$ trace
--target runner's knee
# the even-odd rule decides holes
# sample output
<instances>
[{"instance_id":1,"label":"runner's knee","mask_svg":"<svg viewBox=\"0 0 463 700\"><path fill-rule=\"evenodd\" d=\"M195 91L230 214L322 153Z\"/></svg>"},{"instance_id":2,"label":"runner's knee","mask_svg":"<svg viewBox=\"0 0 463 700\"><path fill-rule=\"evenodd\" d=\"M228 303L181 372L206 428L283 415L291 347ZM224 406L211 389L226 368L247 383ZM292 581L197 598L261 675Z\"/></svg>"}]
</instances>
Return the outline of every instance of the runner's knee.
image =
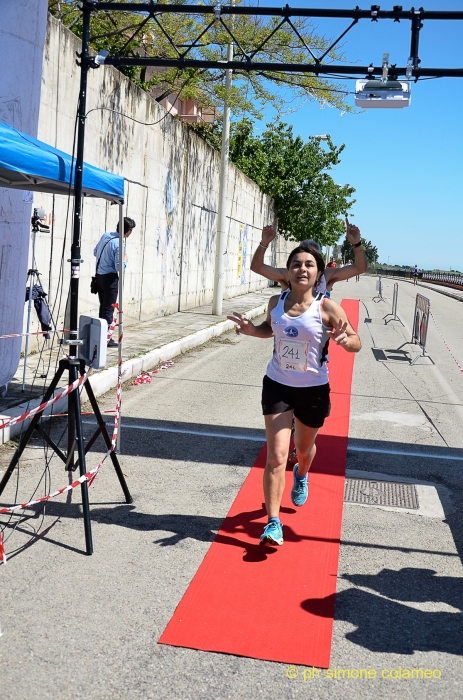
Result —
<instances>
[{"instance_id":1,"label":"runner's knee","mask_svg":"<svg viewBox=\"0 0 463 700\"><path fill-rule=\"evenodd\" d=\"M279 451L274 451L268 454L267 458L267 462L266 466L267 470L274 472L281 470L285 471L288 455L288 451L277 450Z\"/></svg>"}]
</instances>

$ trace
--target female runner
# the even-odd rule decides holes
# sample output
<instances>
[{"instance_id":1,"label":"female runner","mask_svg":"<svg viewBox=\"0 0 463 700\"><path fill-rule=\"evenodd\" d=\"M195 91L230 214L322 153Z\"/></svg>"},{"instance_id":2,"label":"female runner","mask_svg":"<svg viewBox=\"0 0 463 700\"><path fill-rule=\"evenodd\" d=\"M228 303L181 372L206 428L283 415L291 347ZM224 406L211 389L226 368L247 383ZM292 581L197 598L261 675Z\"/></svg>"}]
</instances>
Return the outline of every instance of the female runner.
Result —
<instances>
[{"instance_id":1,"label":"female runner","mask_svg":"<svg viewBox=\"0 0 463 700\"><path fill-rule=\"evenodd\" d=\"M319 429L330 412L330 391L326 361L329 338L349 352L358 352L361 347L360 339L351 326L343 309L336 302L315 291L325 268L322 256L315 248L302 244L291 252L287 261L290 289L270 299L266 321L257 326L236 311L228 318L237 324L236 333L262 338L274 337L274 351L263 380L262 405L266 429L267 459L263 480L263 486L268 522L260 539L262 545L283 545L283 532L279 514L281 501L285 485L285 472L288 456L293 415L295 420L295 443L298 459L293 471L292 503L296 506L302 506L308 498L308 472L316 453L315 440Z\"/></svg>"}]
</instances>

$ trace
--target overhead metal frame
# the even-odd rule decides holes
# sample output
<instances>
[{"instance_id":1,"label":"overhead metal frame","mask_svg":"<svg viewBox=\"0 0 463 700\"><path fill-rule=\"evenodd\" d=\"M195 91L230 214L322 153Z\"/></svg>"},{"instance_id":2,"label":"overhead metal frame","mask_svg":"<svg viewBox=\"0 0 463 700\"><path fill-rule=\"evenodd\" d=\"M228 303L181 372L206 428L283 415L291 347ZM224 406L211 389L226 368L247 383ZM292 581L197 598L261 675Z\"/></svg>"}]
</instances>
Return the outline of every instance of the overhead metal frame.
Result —
<instances>
[{"instance_id":1,"label":"overhead metal frame","mask_svg":"<svg viewBox=\"0 0 463 700\"><path fill-rule=\"evenodd\" d=\"M408 66L391 66L391 75L417 79L421 77L463 77L463 68L421 68L419 56L419 36L424 21L463 20L463 11L426 11L422 8L406 10L400 5L395 5L392 10L381 10L380 5L372 5L369 10L363 10L358 7L350 10L342 9L292 8L288 5L281 7L257 7L226 5L222 6L219 0L214 5L162 4L152 2L128 3L102 2L95 0L83 0L83 9L91 13L100 11L129 12L147 15L133 35L131 41L151 17L178 54L177 58L153 57L135 57L109 56L99 62L118 67L122 66L159 67L183 69L189 68L243 71L262 71L296 73L312 73L316 75L331 75L335 73L342 76L382 75L382 66L351 66L344 64L331 64L322 62L329 53L350 30L362 19L377 21L387 19L397 22L404 20L411 21L411 40ZM290 18L327 18L352 20L350 24L322 55L317 56L301 37ZM281 28L286 25L290 27L307 52L307 64L254 61L254 57ZM223 19L234 16L281 17L282 21L275 27L269 28L269 34L261 44L251 51L246 51L235 37L232 29ZM212 60L188 57L211 27L219 22L238 48L233 61ZM179 14L211 16L211 20L189 46L177 45L160 20L161 16L166 14Z\"/></svg>"}]
</instances>

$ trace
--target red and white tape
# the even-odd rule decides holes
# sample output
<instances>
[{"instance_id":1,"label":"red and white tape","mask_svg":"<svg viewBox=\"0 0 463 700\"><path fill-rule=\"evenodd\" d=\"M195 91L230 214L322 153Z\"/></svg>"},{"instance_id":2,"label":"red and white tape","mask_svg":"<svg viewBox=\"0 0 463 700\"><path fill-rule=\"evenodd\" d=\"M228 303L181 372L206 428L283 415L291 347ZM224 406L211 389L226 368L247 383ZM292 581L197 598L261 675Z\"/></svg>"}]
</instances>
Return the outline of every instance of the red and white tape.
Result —
<instances>
[{"instance_id":1,"label":"red and white tape","mask_svg":"<svg viewBox=\"0 0 463 700\"><path fill-rule=\"evenodd\" d=\"M32 417L41 412L78 388L84 383L92 371L92 367L90 366L86 373L69 385L61 392L58 395L34 408L16 417L10 419L0 425L0 430L3 430L8 427L12 426ZM117 322L117 315L115 315L113 321L108 330L107 341L109 342Z\"/></svg>"},{"instance_id":2,"label":"red and white tape","mask_svg":"<svg viewBox=\"0 0 463 700\"><path fill-rule=\"evenodd\" d=\"M25 503L0 509L0 514L11 513L31 506L40 503L47 501L73 489L85 482L88 482L88 486L91 486L103 464L107 458L115 449L119 425L121 404L121 382L119 381L117 389L117 396L115 414L115 419L113 433L110 447L99 464L93 469L87 472L71 483L45 496L30 501ZM0 530L0 561L6 564L6 555L4 549L2 534Z\"/></svg>"},{"instance_id":3,"label":"red and white tape","mask_svg":"<svg viewBox=\"0 0 463 700\"><path fill-rule=\"evenodd\" d=\"M118 317L119 306L116 302L113 306L115 310L115 314L113 318L113 320L111 324L108 328L107 335L107 339L108 343L111 338L116 325L117 325ZM120 337L119 342L122 341Z\"/></svg>"},{"instance_id":4,"label":"red and white tape","mask_svg":"<svg viewBox=\"0 0 463 700\"><path fill-rule=\"evenodd\" d=\"M431 310L430 309L430 314L432 319L441 338L445 346L449 352L456 364L460 371L461 372L463 373L463 368L453 354L451 350L441 332L438 326L433 314Z\"/></svg>"},{"instance_id":5,"label":"red and white tape","mask_svg":"<svg viewBox=\"0 0 463 700\"><path fill-rule=\"evenodd\" d=\"M0 533L0 562L4 564L6 564L6 556L4 548L3 540L3 536L1 530Z\"/></svg>"},{"instance_id":6,"label":"red and white tape","mask_svg":"<svg viewBox=\"0 0 463 700\"><path fill-rule=\"evenodd\" d=\"M0 509L0 514L11 513L51 499L56 497L75 488L85 482L88 482L88 486L90 487L106 459L115 449L119 426L121 405L122 387L122 374L119 370L119 376L116 397L115 419L113 433L110 447L99 464L93 469L87 472L71 483L52 493L25 503ZM83 384L93 369L90 366L88 371L64 390L59 395L22 415L15 418L0 426L0 429L19 422L38 413L57 401L62 397L70 393ZM6 564L6 557L3 540L2 532L0 530L0 562ZM115 316L108 330L107 341L111 338L113 332L117 322L117 316ZM116 303L115 307L118 308Z\"/></svg>"},{"instance_id":7,"label":"red and white tape","mask_svg":"<svg viewBox=\"0 0 463 700\"><path fill-rule=\"evenodd\" d=\"M160 367L155 370L138 375L136 379L132 383L133 385L148 384L150 383L153 375L163 370L170 368L175 363L172 361L167 361L160 366Z\"/></svg>"},{"instance_id":8,"label":"red and white tape","mask_svg":"<svg viewBox=\"0 0 463 700\"><path fill-rule=\"evenodd\" d=\"M24 421L25 420L32 417L41 412L58 401L63 397L71 393L82 385L92 371L92 367L89 367L86 373L69 385L55 397L24 413L5 422L0 425L0 431L8 427Z\"/></svg>"},{"instance_id":9,"label":"red and white tape","mask_svg":"<svg viewBox=\"0 0 463 700\"><path fill-rule=\"evenodd\" d=\"M36 332L24 333L8 334L0 336L0 339L5 339L9 338L22 337L38 335L43 335L47 334L52 333L58 334L63 332L67 332L71 329L49 329L51 330Z\"/></svg>"}]
</instances>

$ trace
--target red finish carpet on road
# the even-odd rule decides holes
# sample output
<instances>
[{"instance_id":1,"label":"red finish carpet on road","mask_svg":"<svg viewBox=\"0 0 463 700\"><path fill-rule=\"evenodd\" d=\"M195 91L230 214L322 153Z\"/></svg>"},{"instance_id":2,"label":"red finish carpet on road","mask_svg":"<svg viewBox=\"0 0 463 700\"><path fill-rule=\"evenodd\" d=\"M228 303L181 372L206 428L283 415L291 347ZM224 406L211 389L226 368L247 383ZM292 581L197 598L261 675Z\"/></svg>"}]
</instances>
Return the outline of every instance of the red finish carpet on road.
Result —
<instances>
[{"instance_id":1,"label":"red finish carpet on road","mask_svg":"<svg viewBox=\"0 0 463 700\"><path fill-rule=\"evenodd\" d=\"M205 558L160 639L159 643L280 662L325 668L329 667L340 542L354 353L348 353L331 342L329 352L329 366L332 410L317 438L317 453L309 475L310 482L309 499L302 508L295 508L289 500L293 474L288 470L280 517L283 523L284 543L282 547L259 546L259 538L267 521L262 492L262 480L266 448L262 450L236 498ZM359 303L355 300L343 300L342 305L355 329L358 325Z\"/></svg>"}]
</instances>

